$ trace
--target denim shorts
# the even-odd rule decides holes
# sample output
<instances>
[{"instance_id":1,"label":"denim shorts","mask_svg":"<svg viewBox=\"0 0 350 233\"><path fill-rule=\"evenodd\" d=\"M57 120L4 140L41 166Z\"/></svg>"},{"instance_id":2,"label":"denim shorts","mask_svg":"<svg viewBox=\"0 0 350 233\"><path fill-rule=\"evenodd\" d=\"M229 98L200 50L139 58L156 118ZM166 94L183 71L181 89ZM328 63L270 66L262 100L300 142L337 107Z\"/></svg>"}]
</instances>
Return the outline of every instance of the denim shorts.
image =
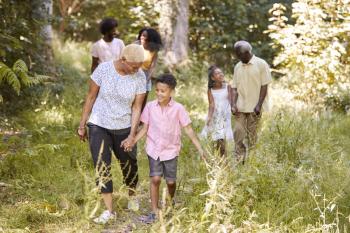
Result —
<instances>
[{"instance_id":1,"label":"denim shorts","mask_svg":"<svg viewBox=\"0 0 350 233\"><path fill-rule=\"evenodd\" d=\"M150 177L157 176L162 176L164 177L166 181L176 181L177 169L177 157L176 157L173 159L165 161L160 161L160 159L154 160L152 157L148 156L150 172Z\"/></svg>"}]
</instances>

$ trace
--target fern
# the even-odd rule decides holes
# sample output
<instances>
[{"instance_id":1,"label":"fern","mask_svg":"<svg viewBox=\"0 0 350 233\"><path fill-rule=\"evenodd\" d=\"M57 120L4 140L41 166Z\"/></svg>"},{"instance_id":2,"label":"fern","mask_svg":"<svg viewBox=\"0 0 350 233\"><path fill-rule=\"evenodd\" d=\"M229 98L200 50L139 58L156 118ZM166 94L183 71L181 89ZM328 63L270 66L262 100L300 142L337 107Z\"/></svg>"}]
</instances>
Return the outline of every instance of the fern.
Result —
<instances>
[{"instance_id":1,"label":"fern","mask_svg":"<svg viewBox=\"0 0 350 233\"><path fill-rule=\"evenodd\" d=\"M13 71L20 80L23 85L26 86L30 86L31 82L29 77L28 74L28 68L24 61L22 60L17 60L14 64L12 68Z\"/></svg>"},{"instance_id":2,"label":"fern","mask_svg":"<svg viewBox=\"0 0 350 233\"><path fill-rule=\"evenodd\" d=\"M5 82L5 81L13 88L15 92L19 95L21 87L20 81L19 80L15 72L5 64L1 62L0 63L0 84Z\"/></svg>"},{"instance_id":3,"label":"fern","mask_svg":"<svg viewBox=\"0 0 350 233\"><path fill-rule=\"evenodd\" d=\"M27 66L25 62L24 61L19 59L13 65L12 69L5 64L1 62L0 63L0 85L3 83L7 82L19 96L21 88L22 87L26 87L39 84L51 78L48 76L35 74L34 76L30 76L28 73L29 71ZM1 95L0 96L0 104L3 100L3 99Z\"/></svg>"},{"instance_id":4,"label":"fern","mask_svg":"<svg viewBox=\"0 0 350 233\"><path fill-rule=\"evenodd\" d=\"M44 82L45 81L49 80L51 78L50 76L42 75L35 74L33 77L31 77L30 83L31 81L30 85L36 85Z\"/></svg>"}]
</instances>

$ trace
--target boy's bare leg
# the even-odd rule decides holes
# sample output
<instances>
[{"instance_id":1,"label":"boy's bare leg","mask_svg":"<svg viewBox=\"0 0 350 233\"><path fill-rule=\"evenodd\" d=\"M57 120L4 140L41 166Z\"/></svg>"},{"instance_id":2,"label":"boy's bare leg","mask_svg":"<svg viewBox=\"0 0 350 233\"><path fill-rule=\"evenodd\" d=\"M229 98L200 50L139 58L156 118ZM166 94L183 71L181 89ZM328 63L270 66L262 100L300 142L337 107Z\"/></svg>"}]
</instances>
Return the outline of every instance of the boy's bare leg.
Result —
<instances>
[{"instance_id":1,"label":"boy's bare leg","mask_svg":"<svg viewBox=\"0 0 350 233\"><path fill-rule=\"evenodd\" d=\"M152 211L155 213L157 213L158 209L159 193L159 189L161 181L161 177L159 176L154 176L152 177L151 178L150 187L151 205Z\"/></svg>"},{"instance_id":2,"label":"boy's bare leg","mask_svg":"<svg viewBox=\"0 0 350 233\"><path fill-rule=\"evenodd\" d=\"M173 199L174 195L175 195L176 187L176 182L174 181L167 181L167 185L169 194L171 199Z\"/></svg>"}]
</instances>

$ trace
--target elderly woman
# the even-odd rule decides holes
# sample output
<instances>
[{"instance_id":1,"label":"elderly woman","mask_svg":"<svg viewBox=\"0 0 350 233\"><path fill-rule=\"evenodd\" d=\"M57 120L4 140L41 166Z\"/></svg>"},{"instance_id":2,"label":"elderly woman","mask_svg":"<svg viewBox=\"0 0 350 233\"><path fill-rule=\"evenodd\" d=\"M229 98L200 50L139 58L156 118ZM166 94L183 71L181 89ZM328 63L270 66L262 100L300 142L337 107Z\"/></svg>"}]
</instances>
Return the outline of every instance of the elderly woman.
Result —
<instances>
[{"instance_id":1,"label":"elderly woman","mask_svg":"<svg viewBox=\"0 0 350 233\"><path fill-rule=\"evenodd\" d=\"M144 74L140 68L144 60L144 52L141 45L131 44L123 48L120 60L101 63L95 70L91 76L90 85L84 106L78 131L81 140L87 139L86 125L89 129L89 143L94 165L98 172L99 177L97 184L101 189L101 194L107 209L98 218L94 219L95 222L104 224L110 219L115 217L115 213L112 210L112 198L113 186L110 173L111 163L111 155L113 151L120 164L122 170L124 183L129 187L129 195L133 195L138 179L138 169L136 157L136 146L130 151L125 151L121 146L122 141L132 144L134 140L135 135L139 121L142 103L145 97L146 89L146 79Z\"/></svg>"}]
</instances>

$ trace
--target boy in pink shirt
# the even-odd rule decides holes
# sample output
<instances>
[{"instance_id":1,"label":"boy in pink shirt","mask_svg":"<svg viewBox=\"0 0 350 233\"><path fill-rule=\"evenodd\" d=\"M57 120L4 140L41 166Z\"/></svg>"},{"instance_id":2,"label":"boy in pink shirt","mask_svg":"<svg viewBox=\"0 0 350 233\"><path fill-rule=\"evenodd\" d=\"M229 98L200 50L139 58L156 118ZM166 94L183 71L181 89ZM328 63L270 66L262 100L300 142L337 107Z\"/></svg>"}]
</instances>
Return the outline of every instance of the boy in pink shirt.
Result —
<instances>
[{"instance_id":1,"label":"boy in pink shirt","mask_svg":"<svg viewBox=\"0 0 350 233\"><path fill-rule=\"evenodd\" d=\"M174 101L171 96L176 86L176 80L172 74L162 74L156 81L156 93L157 99L147 103L143 111L140 119L143 124L142 128L137 134L133 143L135 143L147 134L146 145L146 151L148 155L150 170L150 191L152 211L144 220L147 223L152 223L156 218L156 214L158 210L159 192L159 188L161 181L163 175L167 184L169 194L171 199L175 196L176 185L177 159L181 148L181 128L184 128L184 130L198 150L202 158L204 154L200 144L191 126L191 121L188 114L183 105ZM128 150L134 146L122 142L122 146Z\"/></svg>"}]
</instances>

